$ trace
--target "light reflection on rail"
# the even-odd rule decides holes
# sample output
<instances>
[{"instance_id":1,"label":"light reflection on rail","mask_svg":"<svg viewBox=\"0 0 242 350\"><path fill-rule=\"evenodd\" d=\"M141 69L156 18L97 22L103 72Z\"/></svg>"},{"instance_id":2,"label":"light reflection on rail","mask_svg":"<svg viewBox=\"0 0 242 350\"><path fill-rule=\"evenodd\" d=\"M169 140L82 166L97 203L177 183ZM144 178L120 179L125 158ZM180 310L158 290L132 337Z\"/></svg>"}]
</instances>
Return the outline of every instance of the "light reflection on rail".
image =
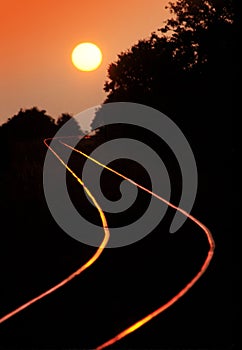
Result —
<instances>
[{"instance_id":1,"label":"light reflection on rail","mask_svg":"<svg viewBox=\"0 0 242 350\"><path fill-rule=\"evenodd\" d=\"M174 205L168 201L125 176L111 168L101 163L79 150L72 147L63 141L59 140L60 143L78 153L84 156L95 163L121 177L165 203L174 209L180 212L200 227L204 232L207 238L209 244L209 248L207 256L199 271L185 287L181 290L167 302L138 321L104 343L98 346L95 350L101 350L113 344L138 329L168 308L181 298L200 278L207 269L214 254L215 244L210 230L198 220L182 209ZM52 293L69 282L88 268L99 258L107 244L110 236L108 225L104 212L92 194L82 181L71 169L48 143L51 139L45 139L44 143L60 162L83 187L84 190L98 211L101 219L104 232L104 237L100 245L93 256L83 265L73 273L56 285L7 314L0 319L1 324L34 303Z\"/></svg>"}]
</instances>

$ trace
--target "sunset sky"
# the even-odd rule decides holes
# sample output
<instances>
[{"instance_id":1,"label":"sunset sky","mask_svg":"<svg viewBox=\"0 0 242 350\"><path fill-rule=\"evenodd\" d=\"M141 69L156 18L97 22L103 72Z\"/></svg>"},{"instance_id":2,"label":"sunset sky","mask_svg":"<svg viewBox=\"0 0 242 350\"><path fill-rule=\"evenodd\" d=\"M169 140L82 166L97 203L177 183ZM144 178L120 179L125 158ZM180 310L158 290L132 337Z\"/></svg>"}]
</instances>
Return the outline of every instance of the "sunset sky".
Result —
<instances>
[{"instance_id":1,"label":"sunset sky","mask_svg":"<svg viewBox=\"0 0 242 350\"><path fill-rule=\"evenodd\" d=\"M30 108L34 106L46 110L48 114L56 118L62 113L76 114L88 108L103 102L106 96L103 90L103 86L106 78L108 65L117 59L117 54L128 49L140 39L149 37L150 33L161 27L164 21L169 15L169 10L164 9L169 0L123 0L118 2L111 0L102 1L98 0L86 1L70 0L0 0L0 27L1 49L0 82L0 125L18 112L20 108ZM71 61L71 53L76 44L86 41L92 41L101 48L103 55L103 61L100 67L92 72L81 72L74 67Z\"/></svg>"}]
</instances>

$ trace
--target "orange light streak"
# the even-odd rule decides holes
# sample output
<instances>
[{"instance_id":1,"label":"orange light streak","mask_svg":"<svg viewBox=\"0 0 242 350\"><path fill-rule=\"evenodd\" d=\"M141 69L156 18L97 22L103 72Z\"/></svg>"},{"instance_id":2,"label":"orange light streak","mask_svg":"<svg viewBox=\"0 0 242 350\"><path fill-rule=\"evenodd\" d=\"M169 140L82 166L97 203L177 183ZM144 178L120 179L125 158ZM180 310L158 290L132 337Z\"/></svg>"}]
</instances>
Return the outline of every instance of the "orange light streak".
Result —
<instances>
[{"instance_id":1,"label":"orange light streak","mask_svg":"<svg viewBox=\"0 0 242 350\"><path fill-rule=\"evenodd\" d=\"M185 287L166 303L140 320L121 332L117 335L101 345L94 350L101 350L113 344L136 330L141 327L155 317L160 314L180 299L183 295L187 293L192 286L197 282L204 273L208 267L213 256L215 247L215 243L213 239L212 235L210 231L207 227L194 217L188 213L184 210L174 205L160 196L156 194L142 186L118 172L103 164L82 152L76 149L61 141L60 142L64 145L72 150L81 154L92 161L106 169L112 172L133 184L139 188L147 192L168 205L169 206L177 210L194 222L204 231L208 240L209 245L209 249L208 254L199 272L195 276Z\"/></svg>"},{"instance_id":2,"label":"orange light streak","mask_svg":"<svg viewBox=\"0 0 242 350\"><path fill-rule=\"evenodd\" d=\"M199 271L187 285L167 302L143 318L121 332L95 349L96 350L101 350L113 344L139 328L167 309L177 301L185 294L189 291L192 286L197 282L204 273L208 267L214 254L215 244L210 230L198 220L184 210L174 205L160 196L156 194L123 175L111 168L103 164L82 152L61 141L60 141L63 145L84 156L97 164L121 177L141 189L147 192L158 199L167 204L167 205L180 212L200 227L204 232L207 238L209 245L209 250L206 258L202 266ZM51 139L45 139L44 143L58 159L83 187L85 191L99 212L101 218L104 231L104 238L96 252L91 259L71 275L55 286L6 315L0 319L0 324L32 304L50 294L70 281L94 263L98 259L108 242L110 235L107 222L104 213L99 205L81 179L76 175L53 149L48 145L47 141Z\"/></svg>"},{"instance_id":3,"label":"orange light streak","mask_svg":"<svg viewBox=\"0 0 242 350\"><path fill-rule=\"evenodd\" d=\"M59 283L38 296L34 298L17 308L11 312L0 318L0 324L4 322L21 311L25 309L34 303L52 293L61 287L65 285L93 264L99 257L103 251L109 239L109 235L110 235L106 219L104 214L101 208L94 197L93 197L91 193L80 178L65 164L61 158L47 143L47 139L43 141L45 144L58 159L66 168L77 180L83 187L85 191L99 212L101 218L104 231L104 237L100 245L94 255L83 265L77 270Z\"/></svg>"}]
</instances>

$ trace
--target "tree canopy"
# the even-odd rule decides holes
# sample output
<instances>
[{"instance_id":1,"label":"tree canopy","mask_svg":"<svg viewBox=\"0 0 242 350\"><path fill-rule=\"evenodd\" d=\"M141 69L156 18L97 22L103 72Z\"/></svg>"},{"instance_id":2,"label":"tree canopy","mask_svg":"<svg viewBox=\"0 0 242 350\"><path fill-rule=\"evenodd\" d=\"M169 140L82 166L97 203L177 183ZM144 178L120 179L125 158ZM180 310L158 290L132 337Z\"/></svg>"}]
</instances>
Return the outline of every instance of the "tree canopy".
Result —
<instances>
[{"instance_id":1,"label":"tree canopy","mask_svg":"<svg viewBox=\"0 0 242 350\"><path fill-rule=\"evenodd\" d=\"M10 118L9 118L7 122L0 127L0 131L2 135L6 135L11 138L20 139L41 139L52 136L56 130L55 120L51 116L47 115L45 110L40 110L36 107L32 107L34 108L23 110L22 108L17 114Z\"/></svg>"},{"instance_id":2,"label":"tree canopy","mask_svg":"<svg viewBox=\"0 0 242 350\"><path fill-rule=\"evenodd\" d=\"M156 32L152 33L149 39L141 40L126 51L119 54L116 62L110 64L108 71L108 78L103 87L108 96L104 103L119 101L141 102L160 108L167 112L167 103L171 94L175 102L175 95L182 94L184 89L192 93L194 82L198 85L204 83L204 78L214 82L215 79L222 80L227 79L231 82L236 78L240 69L240 62L238 54L239 26L238 21L237 0L180 0L175 3L171 2L169 6L172 17L168 19L165 25ZM192 85L192 89L188 88Z\"/></svg>"},{"instance_id":3,"label":"tree canopy","mask_svg":"<svg viewBox=\"0 0 242 350\"><path fill-rule=\"evenodd\" d=\"M80 135L82 132L79 125L75 121L70 114L66 113L62 113L56 120L50 116L46 114L46 110L40 110L36 107L28 109L21 109L17 114L10 118L0 128L1 138L5 137L10 138L17 140L42 140L46 138L54 136L58 129L62 127L66 122L72 120L72 124L70 126L70 130L73 135Z\"/></svg>"},{"instance_id":4,"label":"tree canopy","mask_svg":"<svg viewBox=\"0 0 242 350\"><path fill-rule=\"evenodd\" d=\"M148 39L139 41L128 50L119 54L118 59L109 66L104 87L107 97L104 103L126 101L144 104L156 108L168 116L180 126L187 136L191 136L199 146L203 142L206 134L206 141L213 141L214 135L220 132L221 138L226 138L231 146L238 139L234 128L238 107L239 96L237 88L241 74L241 60L238 51L240 44L241 14L238 0L179 0L175 2L171 2L168 7L172 16L163 27L152 33ZM92 125L95 130L96 121L102 116L100 109L97 113ZM208 142L204 142L207 149L211 148Z\"/></svg>"}]
</instances>

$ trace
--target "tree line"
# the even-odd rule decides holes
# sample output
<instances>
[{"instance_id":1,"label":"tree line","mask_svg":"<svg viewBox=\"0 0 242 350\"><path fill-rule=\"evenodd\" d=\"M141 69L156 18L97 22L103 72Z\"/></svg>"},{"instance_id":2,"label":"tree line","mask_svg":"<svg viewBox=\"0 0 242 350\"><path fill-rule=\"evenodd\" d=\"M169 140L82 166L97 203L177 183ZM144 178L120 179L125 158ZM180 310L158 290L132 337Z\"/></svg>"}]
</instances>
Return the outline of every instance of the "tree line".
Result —
<instances>
[{"instance_id":1,"label":"tree line","mask_svg":"<svg viewBox=\"0 0 242 350\"><path fill-rule=\"evenodd\" d=\"M228 159L237 154L239 139L238 117L239 103L239 92L238 85L240 81L241 67L239 50L240 44L241 22L241 13L239 0L180 0L169 3L170 17L163 27L152 33L148 39L140 40L129 49L119 54L117 60L109 65L104 89L108 96L103 103L125 101L141 103L156 108L175 121L187 137L193 149L212 163L215 157L224 157ZM42 143L43 139L54 135L58 129L72 116L64 112L56 121L44 111L34 107L31 109L21 110L0 127L0 141L3 152L3 164L13 163L23 157L36 160L37 154L41 155L42 162L46 150ZM73 122L73 133L79 134L81 129ZM100 115L98 110L92 125L93 129ZM34 153L34 147L29 147L30 143L37 145ZM22 153L18 150L25 149Z\"/></svg>"},{"instance_id":2,"label":"tree line","mask_svg":"<svg viewBox=\"0 0 242 350\"><path fill-rule=\"evenodd\" d=\"M237 118L239 107L239 84L241 73L241 60L238 50L240 46L241 22L241 12L238 0L181 0L174 2L170 2L168 7L171 15L163 27L152 33L148 39L140 40L129 49L119 54L117 60L109 65L107 79L104 86L107 97L103 103L126 101L140 103L156 108L165 114L178 124L188 138L193 147L201 148L200 144L204 144L205 154L214 146L214 138L219 138L220 147L227 139L225 153L229 147L231 152L238 147ZM94 129L98 118L103 117L100 110L93 122Z\"/></svg>"}]
</instances>

